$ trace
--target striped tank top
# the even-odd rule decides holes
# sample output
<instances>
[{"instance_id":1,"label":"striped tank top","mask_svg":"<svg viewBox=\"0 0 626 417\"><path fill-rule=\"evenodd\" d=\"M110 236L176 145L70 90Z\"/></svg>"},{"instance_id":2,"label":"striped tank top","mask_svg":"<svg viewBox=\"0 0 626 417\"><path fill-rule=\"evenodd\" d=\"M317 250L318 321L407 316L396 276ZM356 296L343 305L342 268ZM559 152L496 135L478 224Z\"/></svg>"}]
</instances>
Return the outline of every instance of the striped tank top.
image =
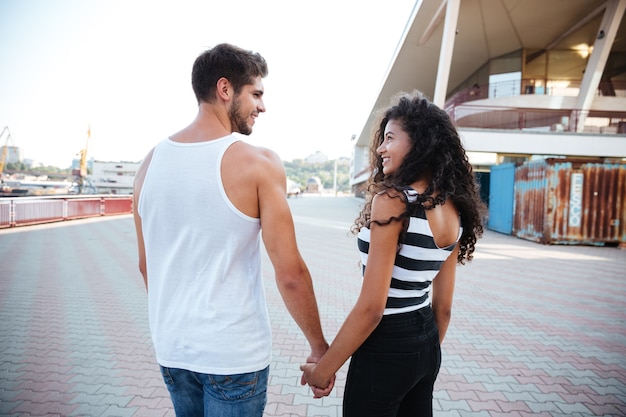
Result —
<instances>
[{"instance_id":1,"label":"striped tank top","mask_svg":"<svg viewBox=\"0 0 626 417\"><path fill-rule=\"evenodd\" d=\"M439 248L435 243L432 231L429 226L424 208L420 205L409 221L407 232L400 242L400 249L395 259L384 315L396 314L414 311L430 305L430 293L433 281L445 260L450 256L462 233L461 227L456 242L446 248ZM362 227L359 232L357 240L364 274L367 264L370 239L370 228ZM410 203L416 201L417 192L411 189L404 191Z\"/></svg>"}]
</instances>

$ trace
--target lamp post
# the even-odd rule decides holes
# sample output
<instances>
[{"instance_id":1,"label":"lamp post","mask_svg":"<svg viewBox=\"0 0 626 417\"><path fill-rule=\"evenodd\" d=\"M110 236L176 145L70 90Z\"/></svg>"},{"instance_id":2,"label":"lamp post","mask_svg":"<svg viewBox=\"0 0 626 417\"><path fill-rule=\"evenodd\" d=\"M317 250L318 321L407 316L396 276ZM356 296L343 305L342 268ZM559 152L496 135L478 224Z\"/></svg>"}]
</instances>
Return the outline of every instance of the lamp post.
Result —
<instances>
[{"instance_id":1,"label":"lamp post","mask_svg":"<svg viewBox=\"0 0 626 417\"><path fill-rule=\"evenodd\" d=\"M334 161L334 170L333 189L334 195L337 196L337 169L338 157L336 157Z\"/></svg>"}]
</instances>

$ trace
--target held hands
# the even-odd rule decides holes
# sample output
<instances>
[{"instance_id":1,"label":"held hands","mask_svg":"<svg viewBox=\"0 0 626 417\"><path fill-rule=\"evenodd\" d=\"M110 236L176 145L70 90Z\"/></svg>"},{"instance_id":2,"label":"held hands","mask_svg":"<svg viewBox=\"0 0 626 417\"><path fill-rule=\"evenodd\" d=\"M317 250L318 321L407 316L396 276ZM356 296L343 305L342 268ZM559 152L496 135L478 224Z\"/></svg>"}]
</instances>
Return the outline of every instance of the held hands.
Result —
<instances>
[{"instance_id":1,"label":"held hands","mask_svg":"<svg viewBox=\"0 0 626 417\"><path fill-rule=\"evenodd\" d=\"M317 359L313 362L311 357L309 357L306 364L301 365L300 368L303 372L301 379L301 385L304 385L308 383L314 395L314 398L321 398L325 396L328 396L334 387L336 376L334 375L329 379L323 379L316 375L314 371L317 366Z\"/></svg>"}]
</instances>

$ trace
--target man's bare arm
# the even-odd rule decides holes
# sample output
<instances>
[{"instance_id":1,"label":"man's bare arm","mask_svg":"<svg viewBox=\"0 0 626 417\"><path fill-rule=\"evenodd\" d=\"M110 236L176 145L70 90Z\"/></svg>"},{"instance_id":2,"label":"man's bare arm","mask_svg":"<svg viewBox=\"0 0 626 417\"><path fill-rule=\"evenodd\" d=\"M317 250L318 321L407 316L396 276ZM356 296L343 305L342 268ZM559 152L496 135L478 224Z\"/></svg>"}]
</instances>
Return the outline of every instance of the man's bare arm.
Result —
<instances>
[{"instance_id":1,"label":"man's bare arm","mask_svg":"<svg viewBox=\"0 0 626 417\"><path fill-rule=\"evenodd\" d=\"M133 211L136 234L137 238L138 252L138 260L139 270L142 275L146 289L148 291L148 281L145 250L145 246L143 236L141 218L138 213L138 203L141 190L148 166L149 166L152 156L153 150L151 150L140 166L135 176L133 188Z\"/></svg>"},{"instance_id":2,"label":"man's bare arm","mask_svg":"<svg viewBox=\"0 0 626 417\"><path fill-rule=\"evenodd\" d=\"M286 197L286 177L282 163L276 154L270 151L264 151L262 164L263 168L263 174L259 175L258 196L263 241L275 271L275 277L278 288L289 312L303 332L312 347L311 361L316 361L327 351L328 345L322 332L318 308L310 273L298 249L295 234L295 230L292 217Z\"/></svg>"}]
</instances>

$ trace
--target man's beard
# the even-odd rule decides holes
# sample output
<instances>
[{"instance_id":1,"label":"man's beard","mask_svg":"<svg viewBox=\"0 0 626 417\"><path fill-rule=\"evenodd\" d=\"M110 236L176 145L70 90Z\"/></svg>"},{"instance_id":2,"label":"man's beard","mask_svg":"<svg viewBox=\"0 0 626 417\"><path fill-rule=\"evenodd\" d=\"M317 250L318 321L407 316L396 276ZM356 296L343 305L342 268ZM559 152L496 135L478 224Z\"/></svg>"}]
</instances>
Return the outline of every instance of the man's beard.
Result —
<instances>
[{"instance_id":1,"label":"man's beard","mask_svg":"<svg viewBox=\"0 0 626 417\"><path fill-rule=\"evenodd\" d=\"M229 113L229 116L231 123L233 131L245 135L250 135L252 132L252 128L248 125L247 121L248 117L241 114L241 104L239 99L235 98Z\"/></svg>"}]
</instances>

